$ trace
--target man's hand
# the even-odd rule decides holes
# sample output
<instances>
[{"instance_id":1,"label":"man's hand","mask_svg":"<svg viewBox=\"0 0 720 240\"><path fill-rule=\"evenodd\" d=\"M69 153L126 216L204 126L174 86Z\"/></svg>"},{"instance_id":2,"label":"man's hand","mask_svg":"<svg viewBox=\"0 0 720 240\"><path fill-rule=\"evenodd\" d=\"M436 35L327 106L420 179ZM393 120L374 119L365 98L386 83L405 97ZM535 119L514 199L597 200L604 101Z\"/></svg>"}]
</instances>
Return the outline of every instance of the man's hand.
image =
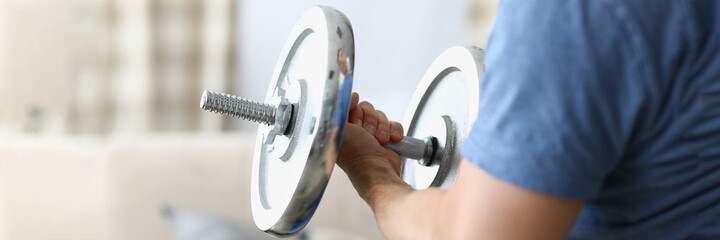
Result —
<instances>
[{"instance_id":1,"label":"man's hand","mask_svg":"<svg viewBox=\"0 0 720 240\"><path fill-rule=\"evenodd\" d=\"M355 188L364 199L370 203L372 199L372 186L382 182L406 185L399 177L402 163L401 158L394 152L382 146L390 141L397 142L402 139L404 132L403 127L397 122L388 121L386 115L381 111L374 109L373 105L368 102L359 102L359 96L356 92L352 94L349 116L344 135L337 163L348 175L351 179Z\"/></svg>"}]
</instances>

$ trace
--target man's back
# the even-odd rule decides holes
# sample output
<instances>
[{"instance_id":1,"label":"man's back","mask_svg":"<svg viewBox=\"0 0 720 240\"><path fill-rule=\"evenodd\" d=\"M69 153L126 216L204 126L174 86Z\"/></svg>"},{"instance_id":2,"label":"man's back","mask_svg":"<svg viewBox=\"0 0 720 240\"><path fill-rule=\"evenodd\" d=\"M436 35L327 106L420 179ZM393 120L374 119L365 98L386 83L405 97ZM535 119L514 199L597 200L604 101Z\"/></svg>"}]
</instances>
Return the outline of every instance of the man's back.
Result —
<instances>
[{"instance_id":1,"label":"man's back","mask_svg":"<svg viewBox=\"0 0 720 240\"><path fill-rule=\"evenodd\" d=\"M523 187L554 196L583 199L586 203L569 238L614 239L720 237L720 4L716 1L608 1L503 1L487 50L486 73L478 119L465 147L464 154L469 160L499 178Z\"/></svg>"}]
</instances>

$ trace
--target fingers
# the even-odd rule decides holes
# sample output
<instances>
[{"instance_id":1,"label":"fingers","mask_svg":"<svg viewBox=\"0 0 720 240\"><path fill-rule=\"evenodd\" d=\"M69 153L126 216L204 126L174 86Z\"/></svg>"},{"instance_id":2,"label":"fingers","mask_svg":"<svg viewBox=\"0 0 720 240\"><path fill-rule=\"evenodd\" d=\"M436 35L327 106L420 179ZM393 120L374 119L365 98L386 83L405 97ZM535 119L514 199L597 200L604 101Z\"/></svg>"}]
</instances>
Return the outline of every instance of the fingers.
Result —
<instances>
[{"instance_id":1,"label":"fingers","mask_svg":"<svg viewBox=\"0 0 720 240\"><path fill-rule=\"evenodd\" d=\"M393 121L389 121L385 113L375 109L373 105L367 101L359 102L359 96L357 93L353 92L351 96L350 113L349 112L348 122L355 124L364 128L369 133L375 137L382 146L390 142L397 142L401 141L404 135L404 130L401 124Z\"/></svg>"},{"instance_id":2,"label":"fingers","mask_svg":"<svg viewBox=\"0 0 720 240\"><path fill-rule=\"evenodd\" d=\"M349 110L348 122L353 123L357 125L362 126L363 113L362 109L358 108L359 95L355 92L351 95L351 102Z\"/></svg>"},{"instance_id":3,"label":"fingers","mask_svg":"<svg viewBox=\"0 0 720 240\"><path fill-rule=\"evenodd\" d=\"M389 142L390 124L386 115L382 111L378 110L376 110L376 114L378 118L377 130L375 134L375 137L381 145L385 145Z\"/></svg>"},{"instance_id":4,"label":"fingers","mask_svg":"<svg viewBox=\"0 0 720 240\"><path fill-rule=\"evenodd\" d=\"M359 94L357 92L353 92L351 95L351 99L350 103L349 112L351 112L356 109L359 101Z\"/></svg>"},{"instance_id":5,"label":"fingers","mask_svg":"<svg viewBox=\"0 0 720 240\"><path fill-rule=\"evenodd\" d=\"M350 112L349 118L348 118L351 123L361 126L363 126L363 120L364 114L362 110L363 109L357 108L356 109Z\"/></svg>"},{"instance_id":6,"label":"fingers","mask_svg":"<svg viewBox=\"0 0 720 240\"><path fill-rule=\"evenodd\" d=\"M368 102L364 101L358 104L358 108L362 109L363 114L362 123L363 128L367 131L372 135L374 136L376 132L377 128L378 118L376 114L375 115L375 110L372 104Z\"/></svg>"},{"instance_id":7,"label":"fingers","mask_svg":"<svg viewBox=\"0 0 720 240\"><path fill-rule=\"evenodd\" d=\"M393 142L397 142L401 141L404 135L404 131L403 127L400 123L392 121L391 123L390 121L390 140Z\"/></svg>"}]
</instances>

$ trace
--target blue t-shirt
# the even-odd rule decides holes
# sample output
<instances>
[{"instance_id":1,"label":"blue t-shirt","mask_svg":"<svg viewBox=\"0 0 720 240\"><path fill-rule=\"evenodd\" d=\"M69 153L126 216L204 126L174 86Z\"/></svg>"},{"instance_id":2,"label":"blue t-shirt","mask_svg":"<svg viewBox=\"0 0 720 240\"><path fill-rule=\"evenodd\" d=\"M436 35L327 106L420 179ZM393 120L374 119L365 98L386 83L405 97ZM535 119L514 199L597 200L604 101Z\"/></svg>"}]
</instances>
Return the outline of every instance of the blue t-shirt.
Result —
<instances>
[{"instance_id":1,"label":"blue t-shirt","mask_svg":"<svg viewBox=\"0 0 720 240\"><path fill-rule=\"evenodd\" d=\"M585 204L570 234L569 239L720 239L720 1L708 0L647 1L619 0L506 0L501 3L485 56L486 70L481 88L479 113L462 151L466 158L492 175L521 187L554 196L584 200Z\"/></svg>"}]
</instances>

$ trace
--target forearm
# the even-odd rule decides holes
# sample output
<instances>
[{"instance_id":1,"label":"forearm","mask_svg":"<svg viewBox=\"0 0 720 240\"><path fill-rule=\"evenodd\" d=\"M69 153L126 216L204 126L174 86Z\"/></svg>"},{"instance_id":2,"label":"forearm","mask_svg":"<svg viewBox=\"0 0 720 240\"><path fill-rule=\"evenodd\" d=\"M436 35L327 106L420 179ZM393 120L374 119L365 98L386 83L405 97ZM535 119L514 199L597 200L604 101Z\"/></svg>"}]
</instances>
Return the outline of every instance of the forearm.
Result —
<instances>
[{"instance_id":1,"label":"forearm","mask_svg":"<svg viewBox=\"0 0 720 240\"><path fill-rule=\"evenodd\" d=\"M447 239L450 237L444 231L451 226L444 224L447 214L442 210L445 209L444 202L446 191L436 188L432 188L421 190L406 189L396 185L391 185L386 187L375 196L377 200L373 207L380 229L388 239Z\"/></svg>"},{"instance_id":2,"label":"forearm","mask_svg":"<svg viewBox=\"0 0 720 240\"><path fill-rule=\"evenodd\" d=\"M374 165L380 161L366 161L367 172L357 169L347 173L361 196L367 201L373 210L381 230L387 239L563 239L569 231L582 205L581 201L557 198L530 191L499 180L487 174L463 160L459 170L459 176L454 186L448 190L433 188L422 190L414 190L390 170L383 170Z\"/></svg>"},{"instance_id":3,"label":"forearm","mask_svg":"<svg viewBox=\"0 0 720 240\"><path fill-rule=\"evenodd\" d=\"M375 214L379 227L387 239L438 239L432 236L444 236L440 231L440 226L448 227L442 223L444 217L441 213L443 208L446 191L435 188L418 191L406 184L396 173L388 172L386 167L365 164L366 171L347 171L354 186L360 195L370 206ZM375 161L362 161L366 163ZM382 172L387 174L377 174Z\"/></svg>"}]
</instances>

